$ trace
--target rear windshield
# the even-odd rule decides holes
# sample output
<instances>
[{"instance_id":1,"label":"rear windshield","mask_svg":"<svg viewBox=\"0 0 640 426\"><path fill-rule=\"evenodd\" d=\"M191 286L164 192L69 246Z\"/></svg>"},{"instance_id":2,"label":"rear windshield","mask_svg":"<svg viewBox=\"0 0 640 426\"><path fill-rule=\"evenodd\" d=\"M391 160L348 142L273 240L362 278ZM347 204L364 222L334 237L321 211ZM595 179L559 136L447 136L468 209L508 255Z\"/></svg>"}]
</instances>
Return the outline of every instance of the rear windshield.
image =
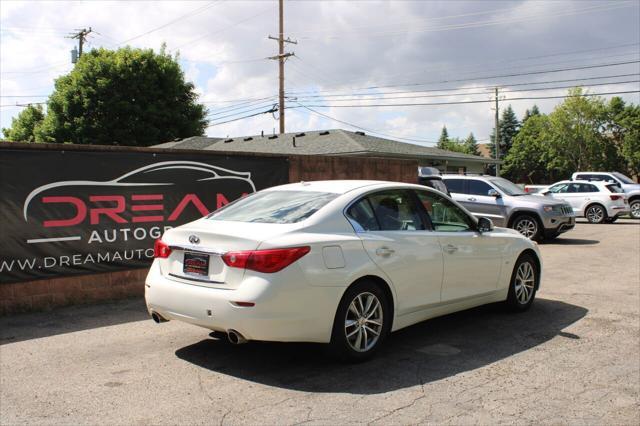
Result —
<instances>
[{"instance_id":1,"label":"rear windshield","mask_svg":"<svg viewBox=\"0 0 640 426\"><path fill-rule=\"evenodd\" d=\"M609 191L613 193L621 193L623 192L622 188L619 185L615 184L608 184L606 186Z\"/></svg>"},{"instance_id":2,"label":"rear windshield","mask_svg":"<svg viewBox=\"0 0 640 426\"><path fill-rule=\"evenodd\" d=\"M299 222L309 217L340 194L331 193L304 191L267 191L253 194L239 200L212 214L208 218L212 220L246 222L287 224Z\"/></svg>"}]
</instances>

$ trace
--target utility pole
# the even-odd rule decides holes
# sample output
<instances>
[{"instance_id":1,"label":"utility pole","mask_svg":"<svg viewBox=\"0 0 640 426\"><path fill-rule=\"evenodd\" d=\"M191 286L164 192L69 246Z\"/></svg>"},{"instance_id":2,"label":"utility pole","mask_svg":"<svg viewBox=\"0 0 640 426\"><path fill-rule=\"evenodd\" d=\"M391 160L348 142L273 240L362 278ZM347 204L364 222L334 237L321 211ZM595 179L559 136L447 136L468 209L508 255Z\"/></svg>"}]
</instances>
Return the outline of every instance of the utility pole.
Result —
<instances>
[{"instance_id":1,"label":"utility pole","mask_svg":"<svg viewBox=\"0 0 640 426\"><path fill-rule=\"evenodd\" d=\"M500 148L499 143L500 139L499 134L499 90L497 86L495 89L495 129L494 134L495 140L494 138L495 154L496 160L500 160ZM499 163L496 163L496 176L499 176L500 172L500 167Z\"/></svg>"},{"instance_id":2,"label":"utility pole","mask_svg":"<svg viewBox=\"0 0 640 426\"><path fill-rule=\"evenodd\" d=\"M285 134L285 107L284 70L285 59L296 54L294 53L284 53L284 43L298 44L297 42L289 39L290 38L284 39L284 0L279 0L279 33L277 38L269 35L268 38L273 40L277 40L279 45L279 52L277 56L270 57L267 59L278 60L279 62L279 134Z\"/></svg>"},{"instance_id":3,"label":"utility pole","mask_svg":"<svg viewBox=\"0 0 640 426\"><path fill-rule=\"evenodd\" d=\"M82 29L76 29L76 31L78 32L69 34L66 38L74 39L78 39L78 58L80 58L83 52L83 46L86 41L87 37L92 31L92 30L90 26L88 30L84 28Z\"/></svg>"}]
</instances>

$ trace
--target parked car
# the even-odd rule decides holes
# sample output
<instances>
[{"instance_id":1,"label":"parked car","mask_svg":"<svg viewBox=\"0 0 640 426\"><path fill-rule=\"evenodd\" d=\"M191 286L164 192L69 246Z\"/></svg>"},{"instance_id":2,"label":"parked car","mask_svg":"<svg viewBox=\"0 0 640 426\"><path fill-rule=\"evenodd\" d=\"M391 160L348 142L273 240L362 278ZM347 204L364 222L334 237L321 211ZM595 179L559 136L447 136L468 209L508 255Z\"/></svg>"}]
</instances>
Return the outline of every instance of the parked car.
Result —
<instances>
[{"instance_id":1,"label":"parked car","mask_svg":"<svg viewBox=\"0 0 640 426\"><path fill-rule=\"evenodd\" d=\"M577 172L572 174L572 180L603 181L618 183L626 195L629 202L631 218L640 219L640 185L628 177L621 173L617 172Z\"/></svg>"},{"instance_id":2,"label":"parked car","mask_svg":"<svg viewBox=\"0 0 640 426\"><path fill-rule=\"evenodd\" d=\"M541 262L537 246L513 230L495 228L487 217L478 219L442 193L420 185L371 181L321 181L283 185L248 195L201 219L167 231L155 244L155 259L146 278L145 295L148 310L155 321L178 320L225 333L232 343L243 343L250 340L329 343L337 355L356 360L367 359L379 348L389 333L430 318L488 303L503 301L517 312L530 308L540 284Z\"/></svg>"},{"instance_id":3,"label":"parked car","mask_svg":"<svg viewBox=\"0 0 640 426\"><path fill-rule=\"evenodd\" d=\"M450 196L450 194L446 186L443 181L439 170L433 167L418 167L418 182L423 185L433 188Z\"/></svg>"},{"instance_id":4,"label":"parked car","mask_svg":"<svg viewBox=\"0 0 640 426\"><path fill-rule=\"evenodd\" d=\"M538 193L544 189L545 189L549 186L547 185L524 185L524 192L531 194Z\"/></svg>"},{"instance_id":5,"label":"parked car","mask_svg":"<svg viewBox=\"0 0 640 426\"><path fill-rule=\"evenodd\" d=\"M576 216L586 217L590 223L612 223L616 221L620 215L624 215L629 213L629 206L627 198L621 188L616 184L600 181L585 181L577 180L573 181L565 180L556 183L541 191L540 195L568 202L571 205Z\"/></svg>"},{"instance_id":6,"label":"parked car","mask_svg":"<svg viewBox=\"0 0 640 426\"><path fill-rule=\"evenodd\" d=\"M444 175L443 179L454 199L475 215L489 217L497 226L513 228L526 237L534 240L555 238L562 233L574 228L575 224L575 216L569 203L527 194L520 187L501 177L487 176L453 175Z\"/></svg>"}]
</instances>

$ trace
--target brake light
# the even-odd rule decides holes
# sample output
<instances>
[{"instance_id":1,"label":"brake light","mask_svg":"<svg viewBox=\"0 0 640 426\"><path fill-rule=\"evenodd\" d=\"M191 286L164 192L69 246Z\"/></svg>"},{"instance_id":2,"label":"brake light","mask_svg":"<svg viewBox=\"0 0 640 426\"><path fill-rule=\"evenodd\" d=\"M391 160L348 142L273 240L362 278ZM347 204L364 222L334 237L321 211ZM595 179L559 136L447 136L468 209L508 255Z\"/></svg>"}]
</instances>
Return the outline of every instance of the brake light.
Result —
<instances>
[{"instance_id":1,"label":"brake light","mask_svg":"<svg viewBox=\"0 0 640 426\"><path fill-rule=\"evenodd\" d=\"M619 195L610 195L610 199L613 200L618 200L624 197L621 196Z\"/></svg>"},{"instance_id":2,"label":"brake light","mask_svg":"<svg viewBox=\"0 0 640 426\"><path fill-rule=\"evenodd\" d=\"M230 267L247 269L265 273L272 273L280 271L307 254L311 250L308 245L303 247L298 247L279 249L228 252L223 255L222 259L226 265Z\"/></svg>"},{"instance_id":3,"label":"brake light","mask_svg":"<svg viewBox=\"0 0 640 426\"><path fill-rule=\"evenodd\" d=\"M171 248L165 243L160 239L155 240L154 249L154 258L168 258L171 253Z\"/></svg>"}]
</instances>

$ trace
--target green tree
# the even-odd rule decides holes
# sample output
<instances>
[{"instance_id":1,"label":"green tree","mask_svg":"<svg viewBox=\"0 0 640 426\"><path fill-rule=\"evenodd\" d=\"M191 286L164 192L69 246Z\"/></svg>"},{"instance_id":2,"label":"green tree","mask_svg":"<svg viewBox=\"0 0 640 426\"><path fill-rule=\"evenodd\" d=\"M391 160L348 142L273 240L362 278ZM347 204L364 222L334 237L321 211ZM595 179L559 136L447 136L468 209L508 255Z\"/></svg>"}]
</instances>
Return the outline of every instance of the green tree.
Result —
<instances>
[{"instance_id":1,"label":"green tree","mask_svg":"<svg viewBox=\"0 0 640 426\"><path fill-rule=\"evenodd\" d=\"M57 79L55 83L55 90L48 100L48 114L36 132L36 139L40 141L63 142L86 144L149 146L178 138L202 135L207 123L205 118L206 110L198 101L193 84L186 81L176 58L165 52L164 45L158 55L150 49L133 49L128 47L115 50L97 49L84 54L70 73Z\"/></svg>"},{"instance_id":2,"label":"green tree","mask_svg":"<svg viewBox=\"0 0 640 426\"><path fill-rule=\"evenodd\" d=\"M523 117L521 125L524 125L527 119L534 115L540 115L539 109L538 109L537 105L534 104L531 110L527 109Z\"/></svg>"},{"instance_id":3,"label":"green tree","mask_svg":"<svg viewBox=\"0 0 640 426\"><path fill-rule=\"evenodd\" d=\"M606 106L606 113L605 138L615 145L622 160L625 164L625 171L637 176L640 175L640 106L636 105L626 105L624 101L619 97L613 97Z\"/></svg>"},{"instance_id":4,"label":"green tree","mask_svg":"<svg viewBox=\"0 0 640 426\"><path fill-rule=\"evenodd\" d=\"M446 146L447 146L449 142L449 138L448 133L446 126L443 126L440 137L439 138L437 146L440 149L447 149Z\"/></svg>"},{"instance_id":5,"label":"green tree","mask_svg":"<svg viewBox=\"0 0 640 426\"><path fill-rule=\"evenodd\" d=\"M503 169L503 173L506 177L515 182L528 183L551 183L555 177L554 172L547 169L547 164L549 157L550 146L546 141L551 125L549 117L545 115L536 114L530 116L525 122L513 141L513 146L504 160Z\"/></svg>"},{"instance_id":6,"label":"green tree","mask_svg":"<svg viewBox=\"0 0 640 426\"><path fill-rule=\"evenodd\" d=\"M550 145L550 154L547 168L557 170L562 176L567 177L576 171L585 170L618 170L624 166L624 161L611 137L605 134L607 119L607 109L602 98L596 97L586 97L580 87L569 90L569 96L549 115L550 123L548 138Z\"/></svg>"},{"instance_id":7,"label":"green tree","mask_svg":"<svg viewBox=\"0 0 640 426\"><path fill-rule=\"evenodd\" d=\"M468 137L464 140L463 144L464 148L464 153L472 155L480 155L480 154L478 150L477 141L473 133L470 133Z\"/></svg>"},{"instance_id":8,"label":"green tree","mask_svg":"<svg viewBox=\"0 0 640 426\"><path fill-rule=\"evenodd\" d=\"M502 116L499 120L499 137L500 157L501 159L506 157L513 143L513 139L517 134L520 128L520 124L515 113L510 105L502 111ZM495 146L495 129L491 136L491 140L490 147L492 158L495 158L496 151Z\"/></svg>"},{"instance_id":9,"label":"green tree","mask_svg":"<svg viewBox=\"0 0 640 426\"><path fill-rule=\"evenodd\" d=\"M42 122L44 118L43 109L41 105L28 105L24 110L20 112L18 116L12 119L11 128L3 128L2 131L4 138L9 141L20 142L35 142L35 130Z\"/></svg>"}]
</instances>

